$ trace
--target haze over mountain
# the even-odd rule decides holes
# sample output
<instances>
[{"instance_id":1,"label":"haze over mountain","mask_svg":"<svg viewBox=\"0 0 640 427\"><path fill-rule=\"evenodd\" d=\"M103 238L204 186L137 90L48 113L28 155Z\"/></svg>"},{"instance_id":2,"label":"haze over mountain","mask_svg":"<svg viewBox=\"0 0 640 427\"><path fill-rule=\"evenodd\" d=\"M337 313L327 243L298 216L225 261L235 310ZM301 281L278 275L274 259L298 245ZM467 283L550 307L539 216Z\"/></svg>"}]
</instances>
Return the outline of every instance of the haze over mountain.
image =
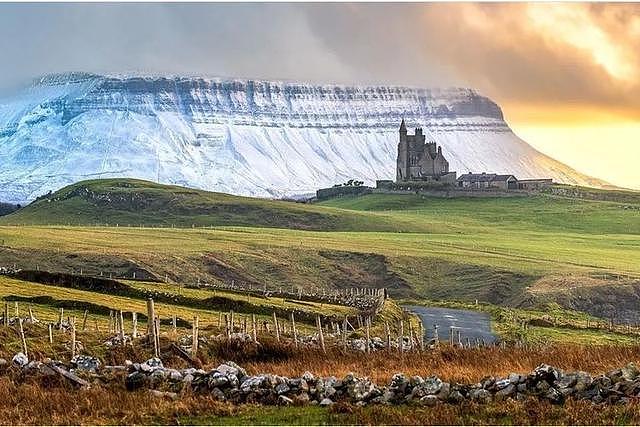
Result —
<instances>
[{"instance_id":1,"label":"haze over mountain","mask_svg":"<svg viewBox=\"0 0 640 427\"><path fill-rule=\"evenodd\" d=\"M249 80L67 73L44 76L12 98L0 100L0 185L2 202L23 202L77 181L89 178L129 177L241 195L268 197L292 196L311 193L316 189L355 178L371 184L377 179L394 178L398 126L402 117L412 126L421 126L429 139L441 144L452 169L459 173L488 171L514 174L520 178L551 177L560 182L600 187L603 182L580 173L534 149L515 135L504 120L500 106L471 89L422 89L386 86L344 86Z\"/></svg>"}]
</instances>

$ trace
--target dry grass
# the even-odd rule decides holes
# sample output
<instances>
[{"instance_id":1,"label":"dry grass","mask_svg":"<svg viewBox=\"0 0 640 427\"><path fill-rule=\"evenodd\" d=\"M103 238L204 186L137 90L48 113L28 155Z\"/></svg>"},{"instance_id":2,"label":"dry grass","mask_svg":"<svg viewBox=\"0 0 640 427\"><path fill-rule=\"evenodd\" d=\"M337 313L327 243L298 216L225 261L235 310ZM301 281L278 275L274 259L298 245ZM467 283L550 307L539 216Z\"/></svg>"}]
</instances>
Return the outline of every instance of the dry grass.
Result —
<instances>
[{"instance_id":1,"label":"dry grass","mask_svg":"<svg viewBox=\"0 0 640 427\"><path fill-rule=\"evenodd\" d=\"M581 370L596 374L600 374L625 365L630 362L640 364L640 345L630 346L595 346L557 345L529 349L517 348L453 349L443 345L441 350L422 353L416 352L400 354L396 351L389 353L385 351L376 352L369 355L350 352L346 353L336 350L324 355L316 350L308 350L295 353L287 360L267 361L256 360L244 362L244 366L252 373L265 372L288 376L300 375L306 371L325 376L331 375L342 376L350 372L369 377L381 384L385 384L394 373L402 372L408 375L437 375L446 381L475 382L488 375L506 375L511 372L527 373L543 362L567 370Z\"/></svg>"},{"instance_id":2,"label":"dry grass","mask_svg":"<svg viewBox=\"0 0 640 427\"><path fill-rule=\"evenodd\" d=\"M465 404L460 406L440 405L436 408L375 406L362 408L340 403L329 410L311 407L297 408L266 408L250 405L234 406L216 401L209 396L184 392L176 401L152 395L145 391L127 392L121 380L83 390L76 389L61 380L20 375L18 371L11 368L0 373L0 424L151 424L220 423L244 424L259 423L271 424L304 422L314 424L612 424L640 424L640 403L634 401L627 405L601 406L585 402L568 402L562 407L535 400L524 402L511 401L486 405ZM383 351L368 355L331 351L326 356L315 350L292 351L291 347L267 340L261 347L230 345L202 346L199 358L207 370L226 359L237 360L252 374L264 372L290 376L299 375L308 370L317 375L343 375L350 372L369 377L380 384L386 384L393 373L402 372L411 375L438 375L447 381L474 382L487 375L504 375L511 371L526 372L543 362L566 369L588 371L594 374L602 373L630 362L640 363L640 346L594 346L586 347L571 345L529 349L496 349L460 350L443 347L440 351L421 353L389 354ZM138 348L113 348L105 358L107 363L121 363L124 358L145 358L148 352ZM165 365L179 367L183 362L176 359L166 359Z\"/></svg>"}]
</instances>

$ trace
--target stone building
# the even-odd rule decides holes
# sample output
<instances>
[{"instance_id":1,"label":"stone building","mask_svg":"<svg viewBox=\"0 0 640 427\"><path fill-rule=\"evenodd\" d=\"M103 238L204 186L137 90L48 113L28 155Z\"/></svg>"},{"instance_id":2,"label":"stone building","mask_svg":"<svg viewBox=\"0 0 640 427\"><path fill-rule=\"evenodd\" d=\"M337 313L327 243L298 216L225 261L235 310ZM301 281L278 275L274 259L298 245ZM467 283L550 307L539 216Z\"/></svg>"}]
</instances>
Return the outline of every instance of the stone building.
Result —
<instances>
[{"instance_id":1,"label":"stone building","mask_svg":"<svg viewBox=\"0 0 640 427\"><path fill-rule=\"evenodd\" d=\"M441 147L434 142L426 142L426 137L422 132L422 128L415 128L415 135L409 135L404 120L402 120L399 131L399 139L397 161L397 171L396 182L425 181L434 181L454 184L456 180L456 172L449 172L449 164L443 155Z\"/></svg>"},{"instance_id":2,"label":"stone building","mask_svg":"<svg viewBox=\"0 0 640 427\"><path fill-rule=\"evenodd\" d=\"M488 173L475 174L471 173L461 175L457 180L457 186L461 188L470 189L482 189L489 188L507 190L518 189L519 187L517 178L515 176L511 175Z\"/></svg>"}]
</instances>

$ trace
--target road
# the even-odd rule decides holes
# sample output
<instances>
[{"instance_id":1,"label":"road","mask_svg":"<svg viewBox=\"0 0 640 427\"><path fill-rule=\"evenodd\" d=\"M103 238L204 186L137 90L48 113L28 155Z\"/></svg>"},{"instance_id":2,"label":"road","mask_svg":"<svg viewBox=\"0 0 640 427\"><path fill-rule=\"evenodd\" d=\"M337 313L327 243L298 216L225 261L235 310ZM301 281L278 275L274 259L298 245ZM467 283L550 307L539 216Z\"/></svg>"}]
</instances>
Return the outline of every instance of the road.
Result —
<instances>
[{"instance_id":1,"label":"road","mask_svg":"<svg viewBox=\"0 0 640 427\"><path fill-rule=\"evenodd\" d=\"M477 338L484 339L486 343L492 343L497 339L496 335L491 331L490 318L487 313L476 311L435 307L415 306L408 305L403 307L415 313L422 319L426 334L426 338L431 340L434 336L434 325L438 324L438 334L440 340L448 341L450 327L455 327L461 331L461 336L463 343L467 337L473 341Z\"/></svg>"}]
</instances>

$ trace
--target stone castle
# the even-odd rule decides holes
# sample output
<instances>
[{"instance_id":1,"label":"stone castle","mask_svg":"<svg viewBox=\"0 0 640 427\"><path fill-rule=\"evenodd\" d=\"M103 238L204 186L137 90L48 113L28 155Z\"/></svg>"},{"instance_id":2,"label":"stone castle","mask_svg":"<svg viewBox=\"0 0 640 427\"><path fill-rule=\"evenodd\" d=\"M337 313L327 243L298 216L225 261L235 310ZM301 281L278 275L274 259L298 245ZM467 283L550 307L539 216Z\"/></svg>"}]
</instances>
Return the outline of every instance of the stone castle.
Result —
<instances>
[{"instance_id":1,"label":"stone castle","mask_svg":"<svg viewBox=\"0 0 640 427\"><path fill-rule=\"evenodd\" d=\"M398 145L397 166L396 182L425 181L436 181L446 183L455 183L456 179L456 172L449 172L449 164L443 155L441 147L434 142L426 142L426 137L422 132L422 128L415 128L415 135L408 135L406 125L403 118L399 131L400 140Z\"/></svg>"}]
</instances>

